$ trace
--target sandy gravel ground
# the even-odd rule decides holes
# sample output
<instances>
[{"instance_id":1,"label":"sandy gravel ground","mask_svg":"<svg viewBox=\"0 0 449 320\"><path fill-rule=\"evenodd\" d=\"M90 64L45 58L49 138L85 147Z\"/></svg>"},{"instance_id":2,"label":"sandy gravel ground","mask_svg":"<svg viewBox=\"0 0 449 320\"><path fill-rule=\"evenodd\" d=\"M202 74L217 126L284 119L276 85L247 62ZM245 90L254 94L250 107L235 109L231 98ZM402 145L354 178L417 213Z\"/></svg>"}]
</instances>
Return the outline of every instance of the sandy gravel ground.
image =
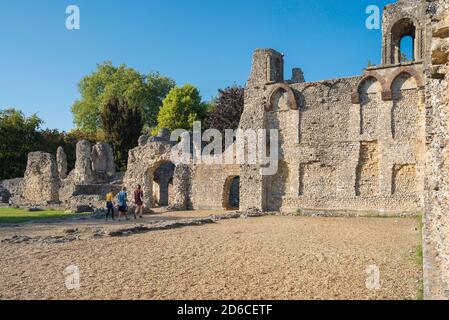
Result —
<instances>
[{"instance_id":1,"label":"sandy gravel ground","mask_svg":"<svg viewBox=\"0 0 449 320\"><path fill-rule=\"evenodd\" d=\"M134 235L128 237L82 240L64 244L0 244L0 299L416 299L422 277L420 267L414 259L414 252L420 241L416 219L274 217L266 217L221 221L215 224ZM80 290L66 290L64 271L71 264L80 268ZM380 290L367 290L366 285L366 267L376 265L380 268L381 286ZM0 229L0 239L9 234L20 231L29 234L35 227L38 233L47 233L50 228L29 226L18 229Z\"/></svg>"}]
</instances>

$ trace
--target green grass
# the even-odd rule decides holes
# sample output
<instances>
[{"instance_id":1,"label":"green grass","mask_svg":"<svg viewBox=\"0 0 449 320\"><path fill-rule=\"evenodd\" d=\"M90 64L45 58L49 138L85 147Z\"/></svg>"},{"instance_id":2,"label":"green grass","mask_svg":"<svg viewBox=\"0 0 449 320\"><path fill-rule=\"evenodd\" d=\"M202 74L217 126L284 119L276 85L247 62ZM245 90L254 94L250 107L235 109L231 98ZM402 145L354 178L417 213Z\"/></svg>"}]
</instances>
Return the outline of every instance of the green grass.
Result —
<instances>
[{"instance_id":1,"label":"green grass","mask_svg":"<svg viewBox=\"0 0 449 320\"><path fill-rule=\"evenodd\" d=\"M0 208L0 224L12 224L23 223L31 221L39 221L53 219L70 218L75 216L74 214L66 213L62 211L53 210L47 210L34 212L30 212L22 209L8 208Z\"/></svg>"}]
</instances>

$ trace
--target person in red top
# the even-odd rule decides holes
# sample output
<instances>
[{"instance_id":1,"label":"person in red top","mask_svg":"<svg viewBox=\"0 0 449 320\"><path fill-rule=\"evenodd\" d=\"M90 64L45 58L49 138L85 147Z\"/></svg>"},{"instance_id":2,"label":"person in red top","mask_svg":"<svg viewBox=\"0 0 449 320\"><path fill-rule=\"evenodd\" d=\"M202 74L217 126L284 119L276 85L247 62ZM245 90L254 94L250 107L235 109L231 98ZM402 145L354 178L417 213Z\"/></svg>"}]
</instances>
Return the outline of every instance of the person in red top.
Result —
<instances>
[{"instance_id":1,"label":"person in red top","mask_svg":"<svg viewBox=\"0 0 449 320\"><path fill-rule=\"evenodd\" d=\"M136 190L134 192L134 201L136 205L136 208L134 214L134 218L137 219L137 214L139 214L139 218L143 218L143 193L141 185L138 185Z\"/></svg>"}]
</instances>

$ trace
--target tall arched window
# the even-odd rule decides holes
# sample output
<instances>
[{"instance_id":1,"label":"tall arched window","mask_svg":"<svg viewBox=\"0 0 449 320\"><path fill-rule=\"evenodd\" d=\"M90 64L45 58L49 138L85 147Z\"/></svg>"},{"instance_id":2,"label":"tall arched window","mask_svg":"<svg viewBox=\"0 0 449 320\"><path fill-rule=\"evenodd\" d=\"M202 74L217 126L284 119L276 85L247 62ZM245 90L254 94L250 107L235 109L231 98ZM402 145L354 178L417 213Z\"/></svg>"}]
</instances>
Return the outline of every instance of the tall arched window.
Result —
<instances>
[{"instance_id":1,"label":"tall arched window","mask_svg":"<svg viewBox=\"0 0 449 320\"><path fill-rule=\"evenodd\" d=\"M391 57L392 61L390 62L394 64L408 61L413 61L417 58L415 53L416 47L416 28L414 22L409 18L405 18L396 22L393 26L391 30L391 38L392 44L391 48L392 52Z\"/></svg>"}]
</instances>

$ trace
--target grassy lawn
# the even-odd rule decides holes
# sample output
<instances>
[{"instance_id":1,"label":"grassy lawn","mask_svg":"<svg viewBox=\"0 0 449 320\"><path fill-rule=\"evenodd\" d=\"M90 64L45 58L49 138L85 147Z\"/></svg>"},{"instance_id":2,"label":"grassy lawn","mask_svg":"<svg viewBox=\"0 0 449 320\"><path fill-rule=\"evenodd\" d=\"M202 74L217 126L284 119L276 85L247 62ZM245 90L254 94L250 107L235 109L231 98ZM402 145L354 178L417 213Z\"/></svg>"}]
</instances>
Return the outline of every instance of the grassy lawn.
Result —
<instances>
[{"instance_id":1,"label":"grassy lawn","mask_svg":"<svg viewBox=\"0 0 449 320\"><path fill-rule=\"evenodd\" d=\"M73 217L76 215L60 211L52 210L44 211L30 212L22 209L8 208L0 208L0 224L25 223L23 222L42 220L68 218Z\"/></svg>"}]
</instances>

